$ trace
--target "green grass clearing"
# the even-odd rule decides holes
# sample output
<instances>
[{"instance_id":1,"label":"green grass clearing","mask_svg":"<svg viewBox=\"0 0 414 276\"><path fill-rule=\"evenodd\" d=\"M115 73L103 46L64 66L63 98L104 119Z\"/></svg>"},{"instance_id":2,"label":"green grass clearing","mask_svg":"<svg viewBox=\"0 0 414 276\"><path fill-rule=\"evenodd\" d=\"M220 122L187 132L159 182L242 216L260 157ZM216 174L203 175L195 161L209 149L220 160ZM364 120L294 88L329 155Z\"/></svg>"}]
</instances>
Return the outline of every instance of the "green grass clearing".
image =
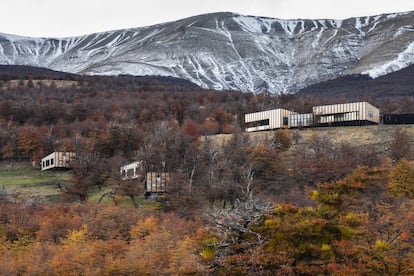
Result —
<instances>
[{"instance_id":1,"label":"green grass clearing","mask_svg":"<svg viewBox=\"0 0 414 276\"><path fill-rule=\"evenodd\" d=\"M15 187L27 187L40 184L45 185L51 184L55 183L59 181L68 182L70 181L70 172L65 172L43 171L36 169L28 167L23 167L21 168L4 170L0 170L0 186Z\"/></svg>"},{"instance_id":2,"label":"green grass clearing","mask_svg":"<svg viewBox=\"0 0 414 276\"><path fill-rule=\"evenodd\" d=\"M56 171L43 171L27 166L10 169L4 169L0 170L0 187L3 192L14 196L18 195L23 198L25 197L29 198L36 197L47 198L49 197L54 198L58 197L61 193L57 186L58 183L66 184L70 182L70 172Z\"/></svg>"},{"instance_id":3,"label":"green grass clearing","mask_svg":"<svg viewBox=\"0 0 414 276\"><path fill-rule=\"evenodd\" d=\"M63 186L70 185L71 177L71 171L43 171L27 166L19 166L12 169L0 169L0 193L7 194L16 198L20 201L27 199L39 198L45 201L57 202L61 200L62 191L57 187L58 183L62 184ZM160 203L154 200L146 200L142 194L135 197L136 202L141 208L158 210L162 207ZM111 187L105 187L100 190L97 189L89 194L88 201L97 203L103 194L110 191ZM130 198L125 196L116 196L115 200L117 205L124 206L133 206ZM106 195L101 203L104 204L115 204L114 200Z\"/></svg>"},{"instance_id":4,"label":"green grass clearing","mask_svg":"<svg viewBox=\"0 0 414 276\"><path fill-rule=\"evenodd\" d=\"M144 195L138 195L134 197L137 204L140 208L152 210L158 210L162 208L162 204L161 203L156 201L157 200L149 200L145 199ZM133 204L130 198L126 196L116 196L114 200L108 196L105 196L101 202L101 204L115 204L115 201L118 206L132 207L134 205ZM103 189L98 191L92 192L88 198L88 201L95 203L99 203L98 202L102 195L106 193L111 191L111 187L107 187Z\"/></svg>"}]
</instances>

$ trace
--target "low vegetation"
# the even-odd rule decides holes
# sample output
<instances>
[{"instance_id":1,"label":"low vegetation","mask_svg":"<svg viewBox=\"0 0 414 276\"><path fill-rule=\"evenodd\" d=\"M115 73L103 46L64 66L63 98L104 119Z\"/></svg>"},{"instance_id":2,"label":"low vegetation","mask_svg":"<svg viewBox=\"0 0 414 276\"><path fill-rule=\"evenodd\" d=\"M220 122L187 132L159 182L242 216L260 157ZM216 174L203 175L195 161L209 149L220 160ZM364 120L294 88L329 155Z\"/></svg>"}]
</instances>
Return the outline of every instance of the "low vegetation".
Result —
<instances>
[{"instance_id":1,"label":"low vegetation","mask_svg":"<svg viewBox=\"0 0 414 276\"><path fill-rule=\"evenodd\" d=\"M154 211L110 204L78 203L53 205L45 204L32 206L3 202L0 211L1 266L0 273L4 275L63 274L80 274L95 275L118 274L126 275L139 273L164 275L175 274L207 274L232 275L237 274L338 275L411 275L413 268L414 222L413 187L409 186L413 181L414 167L405 160L393 165L389 161L374 167L359 167L342 179L320 184L308 192L312 205L301 207L285 203L266 203L253 193L248 180L243 194L228 207L206 207L204 215L200 214L185 218L180 212L166 211Z\"/></svg>"},{"instance_id":2,"label":"low vegetation","mask_svg":"<svg viewBox=\"0 0 414 276\"><path fill-rule=\"evenodd\" d=\"M0 158L4 167L0 173L0 244L0 275L132 275L143 274L164 275L199 274L228 275L410 275L414 269L412 261L414 254L414 170L411 128L395 128L385 147L363 146L322 133L284 130L269 132L259 138L257 134L248 135L242 134L240 121L244 112L271 106L287 106L300 102L292 96L251 95L234 92L225 93L134 81L134 79L80 82L75 87L33 86L23 83L13 87L3 87L0 93ZM166 194L144 200L142 182L120 181L119 166L141 159L146 171L164 170L173 175ZM41 157L56 150L77 152L71 172L42 172L36 167ZM21 192L23 187L37 189L23 200L9 191L14 186ZM52 188L59 196L50 201L39 196L45 188ZM232 133L224 139L216 140L209 134Z\"/></svg>"}]
</instances>

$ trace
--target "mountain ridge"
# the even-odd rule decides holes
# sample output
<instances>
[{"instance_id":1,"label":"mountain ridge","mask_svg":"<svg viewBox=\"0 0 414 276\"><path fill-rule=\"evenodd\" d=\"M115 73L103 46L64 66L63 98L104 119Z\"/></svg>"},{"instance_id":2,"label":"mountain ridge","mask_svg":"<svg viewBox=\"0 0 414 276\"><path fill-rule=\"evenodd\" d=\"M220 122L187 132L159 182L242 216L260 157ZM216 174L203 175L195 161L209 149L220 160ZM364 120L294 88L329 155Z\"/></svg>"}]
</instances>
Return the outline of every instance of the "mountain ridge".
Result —
<instances>
[{"instance_id":1,"label":"mountain ridge","mask_svg":"<svg viewBox=\"0 0 414 276\"><path fill-rule=\"evenodd\" d=\"M264 17L246 16L228 12L200 15L150 26L104 32L76 37L60 38L38 38L22 37L0 33L0 64L37 66L70 73L93 75L116 75L121 74L170 76L188 80L204 88L223 90L238 90L248 92L256 92L264 90L274 93L295 92L312 84L336 78L342 75L367 74L376 77L404 68L414 63L414 28L413 24L414 12L397 13L337 20L333 19L295 19L289 20Z\"/></svg>"}]
</instances>

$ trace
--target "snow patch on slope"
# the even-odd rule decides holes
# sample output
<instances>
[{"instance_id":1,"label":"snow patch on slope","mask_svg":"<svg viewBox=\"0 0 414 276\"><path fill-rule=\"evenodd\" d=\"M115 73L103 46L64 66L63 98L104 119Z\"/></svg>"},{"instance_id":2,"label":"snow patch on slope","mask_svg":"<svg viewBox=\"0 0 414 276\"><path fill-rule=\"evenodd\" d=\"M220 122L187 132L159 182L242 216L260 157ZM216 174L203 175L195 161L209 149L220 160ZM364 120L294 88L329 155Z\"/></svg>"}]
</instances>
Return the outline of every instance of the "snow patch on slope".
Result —
<instances>
[{"instance_id":1,"label":"snow patch on slope","mask_svg":"<svg viewBox=\"0 0 414 276\"><path fill-rule=\"evenodd\" d=\"M394 39L395 38L404 34L408 32L414 32L414 26L406 25L408 26L401 26L394 35Z\"/></svg>"},{"instance_id":2,"label":"snow patch on slope","mask_svg":"<svg viewBox=\"0 0 414 276\"><path fill-rule=\"evenodd\" d=\"M269 32L271 28L270 25L271 25L271 21L263 19L264 20L259 20L256 18L252 17L236 16L238 17L234 17L234 21L238 23L243 29L243 30L247 31L251 33L263 33L263 27L266 28L266 32Z\"/></svg>"},{"instance_id":3,"label":"snow patch on slope","mask_svg":"<svg viewBox=\"0 0 414 276\"><path fill-rule=\"evenodd\" d=\"M368 74L370 77L375 78L385 75L389 73L397 71L413 64L414 64L414 42L411 42L406 49L401 53L400 53L396 59L381 65L381 66L362 72L362 74Z\"/></svg>"}]
</instances>

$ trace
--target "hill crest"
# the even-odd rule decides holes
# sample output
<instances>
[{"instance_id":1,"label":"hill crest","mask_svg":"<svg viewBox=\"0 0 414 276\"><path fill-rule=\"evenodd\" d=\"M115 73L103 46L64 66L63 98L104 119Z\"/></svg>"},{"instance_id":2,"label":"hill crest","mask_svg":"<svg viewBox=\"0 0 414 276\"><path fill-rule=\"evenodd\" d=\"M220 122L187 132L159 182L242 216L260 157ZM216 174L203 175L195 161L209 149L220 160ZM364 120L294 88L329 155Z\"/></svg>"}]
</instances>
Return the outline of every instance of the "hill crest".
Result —
<instances>
[{"instance_id":1,"label":"hill crest","mask_svg":"<svg viewBox=\"0 0 414 276\"><path fill-rule=\"evenodd\" d=\"M147 27L113 31L68 38L31 38L0 34L0 64L38 66L65 72L90 75L116 75L120 74L169 76L190 81L204 88L223 90L238 90L248 92L268 91L273 93L294 92L310 85L345 75L365 73L377 77L406 67L414 63L414 29L413 22L414 12L352 18L343 20L324 19L318 20L287 20L248 16L229 13L217 13L197 16Z\"/></svg>"}]
</instances>

